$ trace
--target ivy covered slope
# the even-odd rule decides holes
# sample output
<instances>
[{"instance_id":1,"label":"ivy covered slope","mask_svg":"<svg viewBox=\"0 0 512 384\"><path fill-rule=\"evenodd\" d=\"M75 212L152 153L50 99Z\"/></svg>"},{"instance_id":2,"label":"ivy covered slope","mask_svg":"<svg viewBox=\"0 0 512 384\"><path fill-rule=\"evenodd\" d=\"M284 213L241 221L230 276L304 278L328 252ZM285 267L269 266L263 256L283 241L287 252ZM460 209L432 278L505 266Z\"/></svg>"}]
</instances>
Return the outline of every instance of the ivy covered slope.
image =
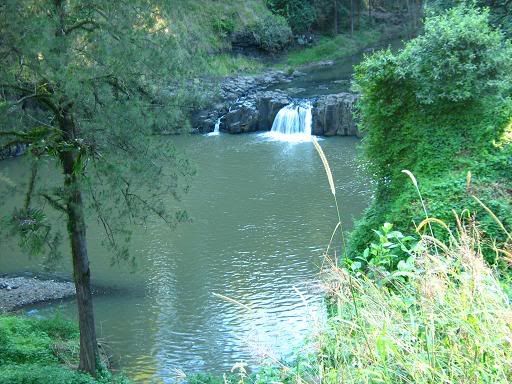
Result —
<instances>
[{"instance_id":1,"label":"ivy covered slope","mask_svg":"<svg viewBox=\"0 0 512 384\"><path fill-rule=\"evenodd\" d=\"M124 378L113 376L105 370L101 371L96 379L86 374L75 371L78 361L78 342L79 334L76 325L59 318L41 320L16 316L0 316L0 384L42 384L47 383L88 384L127 383Z\"/></svg>"},{"instance_id":2,"label":"ivy covered slope","mask_svg":"<svg viewBox=\"0 0 512 384\"><path fill-rule=\"evenodd\" d=\"M420 200L411 180L401 170L409 170L416 176L429 216L443 220L453 228L454 220L453 210L460 214L464 210L478 221L486 256L491 261L497 260L498 249L510 252L512 240L493 217L475 198L479 199L499 218L506 229L512 229L512 51L512 45L503 32L490 26L488 11L460 5L441 14L427 16L423 35L409 42L400 52L383 51L367 58L356 70L356 88L361 94L359 105L360 125L365 134L363 142L364 154L369 163L370 172L376 183L375 200L351 236L351 254L360 253L373 239L372 229L381 227L384 222L391 222L399 229L412 233L425 216ZM437 237L447 236L445 231L435 224L433 228Z\"/></svg>"}]
</instances>

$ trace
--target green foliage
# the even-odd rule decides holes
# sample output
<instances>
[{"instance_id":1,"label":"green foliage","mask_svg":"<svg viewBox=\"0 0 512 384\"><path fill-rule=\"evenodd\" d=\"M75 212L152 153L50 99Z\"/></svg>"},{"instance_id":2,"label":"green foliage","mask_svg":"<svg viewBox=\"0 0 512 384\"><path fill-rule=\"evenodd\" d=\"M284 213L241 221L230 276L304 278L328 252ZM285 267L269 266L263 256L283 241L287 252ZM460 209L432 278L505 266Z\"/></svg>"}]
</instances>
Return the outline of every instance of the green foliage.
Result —
<instances>
[{"instance_id":1,"label":"green foliage","mask_svg":"<svg viewBox=\"0 0 512 384\"><path fill-rule=\"evenodd\" d=\"M213 29L223 37L227 37L232 34L235 30L236 26L236 24L233 17L230 17L222 16L214 20Z\"/></svg>"},{"instance_id":2,"label":"green foliage","mask_svg":"<svg viewBox=\"0 0 512 384\"><path fill-rule=\"evenodd\" d=\"M293 32L298 33L309 31L316 18L315 9L311 2L302 0L266 0L267 5L272 12L285 17Z\"/></svg>"},{"instance_id":3,"label":"green foliage","mask_svg":"<svg viewBox=\"0 0 512 384\"><path fill-rule=\"evenodd\" d=\"M324 60L332 60L352 55L366 47L376 43L382 37L377 30L359 31L351 36L347 34L342 34L335 37L322 37L316 42L314 46L301 49L294 50L287 54L284 60L285 65L298 66Z\"/></svg>"},{"instance_id":4,"label":"green foliage","mask_svg":"<svg viewBox=\"0 0 512 384\"><path fill-rule=\"evenodd\" d=\"M509 36L512 34L512 18L511 5L508 0L476 0L472 3L482 8L488 8L490 13L490 20L493 26L497 27L503 30L503 32ZM456 6L466 0L435 0L429 4L428 11L434 13L441 13L445 10Z\"/></svg>"},{"instance_id":5,"label":"green foliage","mask_svg":"<svg viewBox=\"0 0 512 384\"><path fill-rule=\"evenodd\" d=\"M429 240L423 238L421 252L414 252L413 271L408 274L407 282L394 279L390 288L363 275L355 277L348 270L338 269L332 272L329 287L332 315L329 319L327 328L321 335L317 343L320 347L318 364L323 384L354 383L430 384L439 383L509 383L512 377L512 351L508 346L511 335L510 321L511 305L497 278L485 263L479 249L479 240L471 221L464 220L457 235L442 249L435 249Z\"/></svg>"},{"instance_id":6,"label":"green foliage","mask_svg":"<svg viewBox=\"0 0 512 384\"><path fill-rule=\"evenodd\" d=\"M101 371L97 380L87 375L76 371L63 364L76 365L78 356L78 343L79 333L76 325L58 316L50 319L38 319L15 316L0 316L0 384L40 384L67 383L71 384L120 383L127 382L121 377L114 377L107 371Z\"/></svg>"},{"instance_id":7,"label":"green foliage","mask_svg":"<svg viewBox=\"0 0 512 384\"><path fill-rule=\"evenodd\" d=\"M510 59L512 48L510 41L504 40L502 33L489 25L489 13L476 8L456 7L440 15L427 18L424 27L424 33L409 43L398 58L397 75L412 82L415 95L419 102L424 104L441 103L465 103L479 99L490 94L499 96L502 92L510 90L512 67Z\"/></svg>"},{"instance_id":8,"label":"green foliage","mask_svg":"<svg viewBox=\"0 0 512 384\"><path fill-rule=\"evenodd\" d=\"M360 256L356 256L354 260L350 259L346 260L350 269L358 275L365 273L371 278L383 284L388 283L392 280L409 276L414 269L415 255L417 252L418 242L416 238L412 236L405 236L399 231L393 230L393 224L385 223L380 230L373 230L379 241L373 242L364 250Z\"/></svg>"},{"instance_id":9,"label":"green foliage","mask_svg":"<svg viewBox=\"0 0 512 384\"><path fill-rule=\"evenodd\" d=\"M273 53L281 51L290 44L292 37L292 32L285 18L278 15L270 15L249 26L249 30L253 35L258 45L264 50Z\"/></svg>"},{"instance_id":10,"label":"green foliage","mask_svg":"<svg viewBox=\"0 0 512 384\"><path fill-rule=\"evenodd\" d=\"M506 236L493 219L471 196L475 195L491 207L503 221L506 228L512 228L512 202L506 186L512 184L512 174L504 170L510 166L510 140L503 140L510 128L512 113L510 62L507 58L512 56L512 47L502 34L489 27L487 12L462 6L450 10L445 14L426 19L425 34L409 42L397 55L384 50L369 57L355 69L356 88L361 94L358 110L361 130L365 133L363 148L365 156L369 161L369 170L376 180L376 199L351 236L351 255L358 255L372 242L371 229L380 227L385 222L391 222L407 233L412 233L425 216L416 192L410 181L401 171L407 169L414 173L419 182L429 216L442 219L454 226L453 208L457 213L467 209L481 224L489 261L495 257L493 240L498 240L498 246L505 244ZM441 229L435 228L434 233L442 238L447 238ZM473 175L469 183L467 179L468 171Z\"/></svg>"}]
</instances>

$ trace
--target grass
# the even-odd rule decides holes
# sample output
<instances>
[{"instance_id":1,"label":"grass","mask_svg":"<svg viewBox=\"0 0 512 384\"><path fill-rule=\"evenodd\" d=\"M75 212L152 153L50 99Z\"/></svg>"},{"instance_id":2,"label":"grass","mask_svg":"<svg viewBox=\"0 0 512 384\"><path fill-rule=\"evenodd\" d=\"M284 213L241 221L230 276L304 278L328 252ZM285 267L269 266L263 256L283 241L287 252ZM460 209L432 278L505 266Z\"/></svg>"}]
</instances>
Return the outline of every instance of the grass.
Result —
<instances>
[{"instance_id":1,"label":"grass","mask_svg":"<svg viewBox=\"0 0 512 384\"><path fill-rule=\"evenodd\" d=\"M382 35L377 29L372 30L358 31L352 36L349 34L342 34L335 37L322 36L314 46L302 49L293 50L288 53L278 66L290 66L295 67L318 61L328 60L332 60L352 55L365 48L377 42L382 39Z\"/></svg>"},{"instance_id":2,"label":"grass","mask_svg":"<svg viewBox=\"0 0 512 384\"><path fill-rule=\"evenodd\" d=\"M212 76L223 77L231 75L240 72L245 74L258 73L263 69L263 64L259 61L252 58L241 56L234 56L230 54L223 53L212 56L208 61L207 65L208 69L207 73Z\"/></svg>"},{"instance_id":3,"label":"grass","mask_svg":"<svg viewBox=\"0 0 512 384\"><path fill-rule=\"evenodd\" d=\"M450 231L446 224L434 218L429 218L425 208L425 219L418 228L430 226L430 234L419 236L418 244L409 253L412 266L406 271L399 270L380 279L378 271L370 279L368 274L353 276L352 272L331 261L326 282L326 290L332 312L327 325L317 342L319 351L313 382L321 382L326 384L345 383L509 383L512 378L512 307L499 279L484 259L480 242L481 235L477 225L470 214L460 217L455 214L456 231ZM434 238L430 224L437 224L449 232L448 241L444 243ZM410 177L421 200L421 195L416 178L408 171L404 171ZM325 170L330 174L322 150L318 148ZM393 237L387 237L385 241L390 242ZM502 231L508 233L502 224Z\"/></svg>"},{"instance_id":4,"label":"grass","mask_svg":"<svg viewBox=\"0 0 512 384\"><path fill-rule=\"evenodd\" d=\"M485 262L479 248L477 231L473 225L461 225L457 239L451 245L444 247L439 256L432 249L432 239L422 238L423 251L416 253L415 270L407 280L397 279L387 286L380 285L377 281L362 277L354 279L343 269L332 268L329 294L336 308L321 341L320 365L324 383L338 383L341 379L345 383L509 383L512 378L512 329L512 309L498 279Z\"/></svg>"},{"instance_id":5,"label":"grass","mask_svg":"<svg viewBox=\"0 0 512 384\"><path fill-rule=\"evenodd\" d=\"M1 315L0 320L0 384L53 384L57 383L74 384L90 384L127 383L123 377L114 377L106 370L101 371L99 377L95 379L88 375L77 371L79 347L79 334L76 325L58 317L51 319L39 319L17 316Z\"/></svg>"}]
</instances>

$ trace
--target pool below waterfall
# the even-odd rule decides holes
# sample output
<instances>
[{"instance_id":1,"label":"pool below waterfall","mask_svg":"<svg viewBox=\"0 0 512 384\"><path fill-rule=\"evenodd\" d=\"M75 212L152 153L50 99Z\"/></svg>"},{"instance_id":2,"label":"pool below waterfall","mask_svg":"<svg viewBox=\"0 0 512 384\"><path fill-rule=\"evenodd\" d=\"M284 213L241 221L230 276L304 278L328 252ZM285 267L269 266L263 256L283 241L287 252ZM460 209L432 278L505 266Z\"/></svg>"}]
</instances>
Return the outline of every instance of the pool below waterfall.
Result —
<instances>
[{"instance_id":1,"label":"pool below waterfall","mask_svg":"<svg viewBox=\"0 0 512 384\"><path fill-rule=\"evenodd\" d=\"M180 136L167 139L186 154L197 170L189 192L179 204L187 210L193 222L179 225L174 231L157 222L135 229L130 250L136 258L136 268L124 263L111 265L111 256L100 246L101 228L91 213L88 222L88 237L93 283L98 286L109 288L105 294L96 295L94 304L99 337L111 350L117 364L136 382L172 382L180 370L189 373L201 371L224 372L241 360L255 367L263 356L282 357L294 352L324 317L324 305L318 284L323 255L337 221L337 215L322 164L311 142L282 142L261 134L233 135L222 134L215 136ZM361 163L356 160L358 139L350 137L333 137L320 141L333 170L344 227L348 230L367 205L372 193L372 187ZM10 243L0 243L0 272L12 274L28 271L39 273L44 270L41 259L27 257L17 249L15 241ZM0 163L0 173L17 183L26 182L29 171L26 159L21 158ZM28 308L27 312L34 316L45 316L57 311L71 318L76 317L76 305L73 300L46 306ZM70 278L69 256L64 258L55 269L59 276ZM48 164L45 177L58 177L58 171ZM15 204L15 197L2 206L3 214Z\"/></svg>"}]
</instances>

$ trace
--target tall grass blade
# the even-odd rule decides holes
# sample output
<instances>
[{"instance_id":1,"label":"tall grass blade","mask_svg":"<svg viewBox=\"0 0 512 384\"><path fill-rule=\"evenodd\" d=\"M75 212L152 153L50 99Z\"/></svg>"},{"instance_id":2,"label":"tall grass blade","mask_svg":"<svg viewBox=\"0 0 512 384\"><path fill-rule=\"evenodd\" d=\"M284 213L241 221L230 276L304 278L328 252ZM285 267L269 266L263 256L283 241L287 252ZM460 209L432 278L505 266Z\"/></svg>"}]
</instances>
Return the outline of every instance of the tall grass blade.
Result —
<instances>
[{"instance_id":1,"label":"tall grass blade","mask_svg":"<svg viewBox=\"0 0 512 384\"><path fill-rule=\"evenodd\" d=\"M491 209L484 204L479 198L473 195L472 196L482 207L491 217L508 237L507 244L509 240L512 240L512 236L510 232L508 232L499 218L493 213Z\"/></svg>"},{"instance_id":2,"label":"tall grass blade","mask_svg":"<svg viewBox=\"0 0 512 384\"><path fill-rule=\"evenodd\" d=\"M315 147L315 148L319 155L323 164L328 180L331 192L334 196L336 195L334 182L332 173L328 162L323 150L317 140L316 137L313 137L312 141Z\"/></svg>"}]
</instances>

